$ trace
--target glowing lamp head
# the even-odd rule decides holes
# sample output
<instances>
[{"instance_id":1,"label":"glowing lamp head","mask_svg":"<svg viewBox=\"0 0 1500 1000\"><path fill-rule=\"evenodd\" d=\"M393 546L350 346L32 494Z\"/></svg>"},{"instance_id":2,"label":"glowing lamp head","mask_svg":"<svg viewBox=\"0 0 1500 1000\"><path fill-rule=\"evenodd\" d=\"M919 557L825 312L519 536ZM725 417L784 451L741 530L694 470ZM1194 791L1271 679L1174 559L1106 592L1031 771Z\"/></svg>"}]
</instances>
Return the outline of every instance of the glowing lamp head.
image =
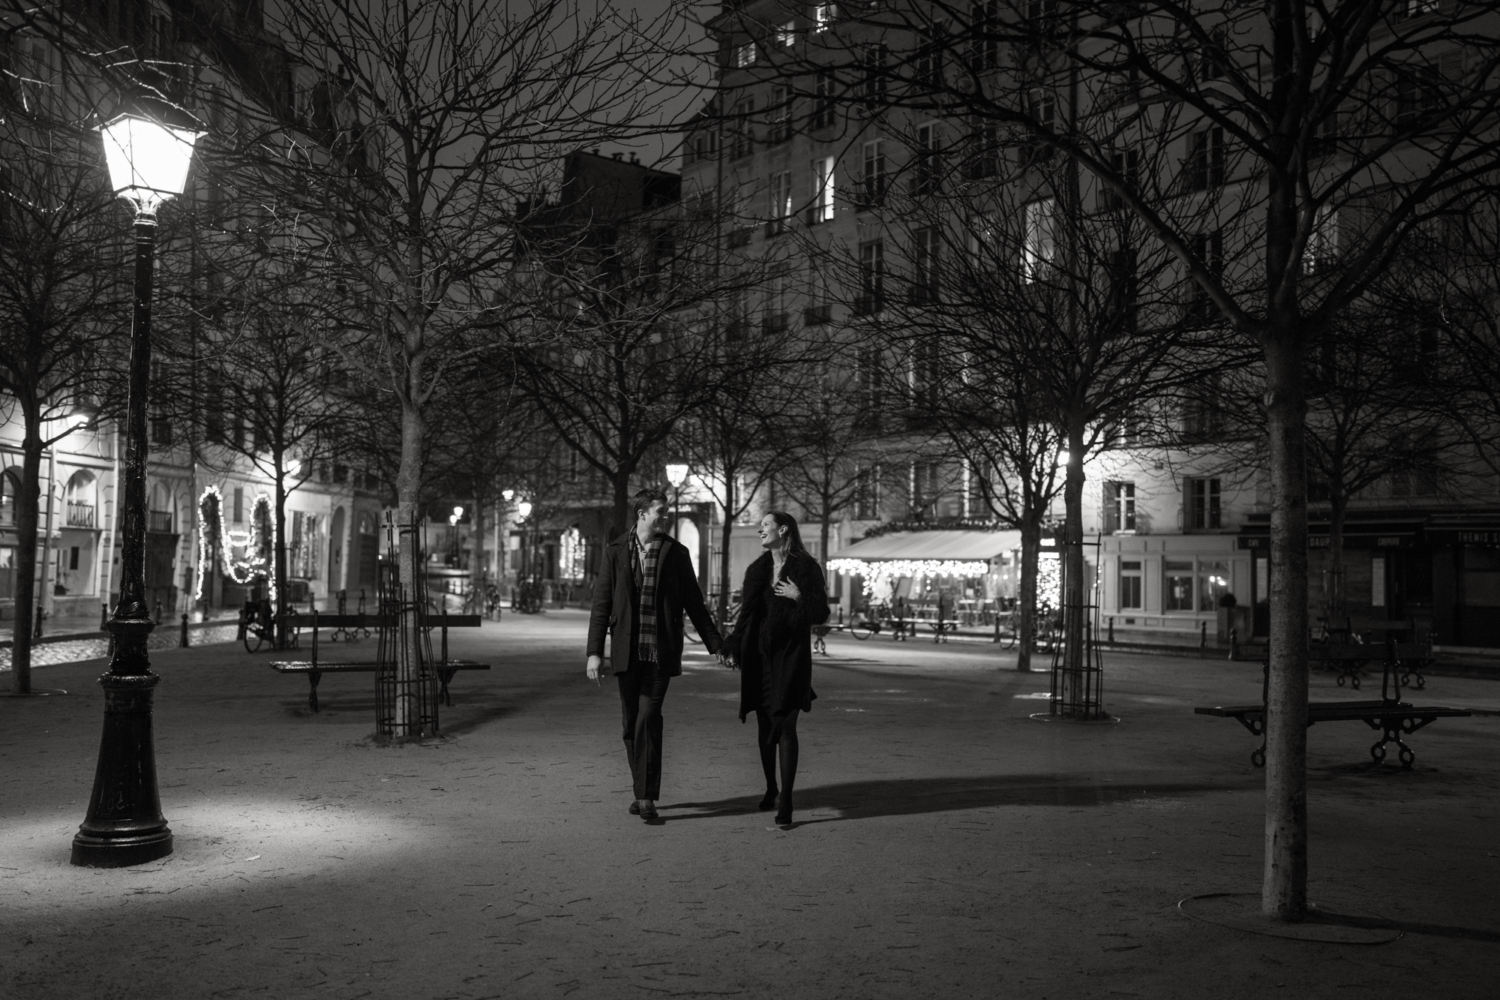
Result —
<instances>
[{"instance_id":1,"label":"glowing lamp head","mask_svg":"<svg viewBox=\"0 0 1500 1000\"><path fill-rule=\"evenodd\" d=\"M502 491L502 497L504 501L509 502L514 499L515 491L511 489L506 489Z\"/></svg>"},{"instance_id":2,"label":"glowing lamp head","mask_svg":"<svg viewBox=\"0 0 1500 1000\"><path fill-rule=\"evenodd\" d=\"M299 459L293 458L288 461L283 469L287 477L296 477L301 470L301 463Z\"/></svg>"},{"instance_id":3,"label":"glowing lamp head","mask_svg":"<svg viewBox=\"0 0 1500 1000\"><path fill-rule=\"evenodd\" d=\"M676 463L666 464L666 473L669 483L675 488L680 488L687 480L689 473L689 466L685 464Z\"/></svg>"},{"instance_id":4,"label":"glowing lamp head","mask_svg":"<svg viewBox=\"0 0 1500 1000\"><path fill-rule=\"evenodd\" d=\"M462 506L455 506L453 509L452 514L455 519L463 517L464 509Z\"/></svg>"},{"instance_id":5,"label":"glowing lamp head","mask_svg":"<svg viewBox=\"0 0 1500 1000\"><path fill-rule=\"evenodd\" d=\"M1060 467L1066 467L1069 465L1071 456L1069 451L1065 449L1059 451L1058 456L1057 465Z\"/></svg>"},{"instance_id":6,"label":"glowing lamp head","mask_svg":"<svg viewBox=\"0 0 1500 1000\"><path fill-rule=\"evenodd\" d=\"M124 114L101 127L107 163L113 188L117 195L133 201L142 213L151 214L164 201L183 192L195 142L200 134L194 130L169 126L138 115Z\"/></svg>"},{"instance_id":7,"label":"glowing lamp head","mask_svg":"<svg viewBox=\"0 0 1500 1000\"><path fill-rule=\"evenodd\" d=\"M522 519L528 518L534 508L531 502L523 500L517 506L518 515Z\"/></svg>"}]
</instances>

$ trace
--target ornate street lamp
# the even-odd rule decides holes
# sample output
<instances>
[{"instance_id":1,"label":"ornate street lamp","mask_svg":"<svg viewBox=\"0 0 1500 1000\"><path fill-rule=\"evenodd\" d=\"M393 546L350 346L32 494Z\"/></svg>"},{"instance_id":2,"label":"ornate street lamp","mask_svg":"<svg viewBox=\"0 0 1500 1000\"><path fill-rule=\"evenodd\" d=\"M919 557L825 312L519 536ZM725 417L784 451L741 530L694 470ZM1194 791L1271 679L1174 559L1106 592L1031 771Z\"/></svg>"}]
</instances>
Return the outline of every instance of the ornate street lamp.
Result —
<instances>
[{"instance_id":1,"label":"ornate street lamp","mask_svg":"<svg viewBox=\"0 0 1500 1000\"><path fill-rule=\"evenodd\" d=\"M101 128L113 189L135 206L135 265L125 460L121 470L124 482L120 535L122 548L120 598L107 625L115 643L108 672L99 679L105 695L105 718L95 779L86 817L72 843L71 863L91 867L120 867L143 863L172 853L172 835L161 813L155 768L151 715L153 690L159 679L150 669L146 640L154 626L145 600L143 574L146 521L147 403L151 352L150 331L156 212L162 202L183 192L197 131L171 127L138 115L125 114Z\"/></svg>"}]
</instances>

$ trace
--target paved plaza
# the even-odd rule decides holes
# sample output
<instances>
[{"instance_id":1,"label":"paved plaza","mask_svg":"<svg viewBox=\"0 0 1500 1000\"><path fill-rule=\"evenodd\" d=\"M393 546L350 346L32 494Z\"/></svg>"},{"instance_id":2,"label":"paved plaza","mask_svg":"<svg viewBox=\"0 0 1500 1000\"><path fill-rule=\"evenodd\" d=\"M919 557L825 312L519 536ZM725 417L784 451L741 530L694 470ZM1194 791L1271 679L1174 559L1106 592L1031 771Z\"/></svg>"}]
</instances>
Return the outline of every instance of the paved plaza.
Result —
<instances>
[{"instance_id":1,"label":"paved plaza","mask_svg":"<svg viewBox=\"0 0 1500 1000\"><path fill-rule=\"evenodd\" d=\"M373 743L374 687L370 674L325 677L320 714L308 712L306 679L273 674L269 655L227 645L155 652L157 753L163 810L177 838L173 856L135 869L87 870L68 865L70 840L85 812L101 729L100 660L38 668L34 682L67 696L0 700L0 996L6 1000L248 997L415 1000L554 997L927 998L1490 997L1500 952L1499 717L1444 719L1414 736L1415 770L1368 766L1371 733L1360 724L1319 725L1310 730L1311 898L1326 911L1393 918L1406 934L1378 947L1316 943L1251 934L1185 917L1176 904L1187 896L1259 890L1263 775L1248 762L1256 741L1233 722L1193 715L1193 705L1258 700L1259 664L1109 655L1105 698L1119 725L1038 723L1048 676L1014 672L1013 657L989 645L833 638L813 670L819 700L803 724L796 828L780 832L755 807L762 789L753 728L736 720L737 676L697 653L667 696L663 823L648 825L626 813L631 796L614 689L584 680L582 612L505 618L452 641L453 654L494 663L491 673L458 675L439 741L390 749ZM1500 710L1500 682L1432 676L1423 702ZM1315 697L1338 697L1329 675L1317 675Z\"/></svg>"}]
</instances>

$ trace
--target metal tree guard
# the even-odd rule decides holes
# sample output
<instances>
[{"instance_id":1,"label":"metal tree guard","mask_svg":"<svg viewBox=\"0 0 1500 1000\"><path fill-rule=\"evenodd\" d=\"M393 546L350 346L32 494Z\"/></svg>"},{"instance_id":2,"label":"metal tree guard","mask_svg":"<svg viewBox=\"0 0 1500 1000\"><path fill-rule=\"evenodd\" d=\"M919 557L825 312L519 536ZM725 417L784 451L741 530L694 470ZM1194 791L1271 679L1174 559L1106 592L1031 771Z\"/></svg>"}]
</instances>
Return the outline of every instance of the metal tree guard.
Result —
<instances>
[{"instance_id":1,"label":"metal tree guard","mask_svg":"<svg viewBox=\"0 0 1500 1000\"><path fill-rule=\"evenodd\" d=\"M1091 602L1076 606L1063 604L1064 622L1070 611L1083 619L1083 648L1080 666L1072 667L1067 666L1066 647L1067 631L1064 627L1064 641L1054 645L1051 678L1050 709L1045 718L1075 721L1119 721L1107 713L1103 706L1103 672L1102 649L1098 641L1100 610L1098 598L1098 577L1096 573ZM1063 595L1068 593L1067 560L1063 559L1061 569L1061 588ZM1096 549L1095 566L1099 565L1100 535L1095 541L1078 543Z\"/></svg>"},{"instance_id":2,"label":"metal tree guard","mask_svg":"<svg viewBox=\"0 0 1500 1000\"><path fill-rule=\"evenodd\" d=\"M438 681L427 622L425 548L422 526L414 513L409 522L400 522L395 512L388 512L385 518L387 557L379 575L379 620L376 681L377 689L376 735L387 738L412 735L411 719L417 720L416 734L422 737L436 735L439 728L438 705ZM402 540L409 540L410 566L401 567Z\"/></svg>"}]
</instances>

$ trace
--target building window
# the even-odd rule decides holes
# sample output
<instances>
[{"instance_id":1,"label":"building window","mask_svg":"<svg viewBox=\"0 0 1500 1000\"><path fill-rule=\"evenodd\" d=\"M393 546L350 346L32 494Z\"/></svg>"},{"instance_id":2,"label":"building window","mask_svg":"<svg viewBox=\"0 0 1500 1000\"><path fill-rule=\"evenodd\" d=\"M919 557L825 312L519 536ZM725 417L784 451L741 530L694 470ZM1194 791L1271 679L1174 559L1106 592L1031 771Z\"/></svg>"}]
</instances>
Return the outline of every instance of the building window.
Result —
<instances>
[{"instance_id":1,"label":"building window","mask_svg":"<svg viewBox=\"0 0 1500 1000\"><path fill-rule=\"evenodd\" d=\"M980 179L997 175L999 168L1000 144L998 126L993 122L976 117L970 130L968 144L966 170L967 176L971 179Z\"/></svg>"},{"instance_id":2,"label":"building window","mask_svg":"<svg viewBox=\"0 0 1500 1000\"><path fill-rule=\"evenodd\" d=\"M1166 560L1164 564L1164 611L1194 611L1194 560Z\"/></svg>"},{"instance_id":3,"label":"building window","mask_svg":"<svg viewBox=\"0 0 1500 1000\"><path fill-rule=\"evenodd\" d=\"M809 224L817 224L832 221L834 217L835 197L835 161L833 157L824 157L813 161L812 168L814 182L813 203L809 211Z\"/></svg>"},{"instance_id":4,"label":"building window","mask_svg":"<svg viewBox=\"0 0 1500 1000\"><path fill-rule=\"evenodd\" d=\"M819 70L814 79L814 95L812 121L812 129L831 127L834 123L835 78L831 70Z\"/></svg>"},{"instance_id":5,"label":"building window","mask_svg":"<svg viewBox=\"0 0 1500 1000\"><path fill-rule=\"evenodd\" d=\"M1188 527L1195 530L1217 529L1221 527L1221 484L1218 478L1187 479L1188 507Z\"/></svg>"},{"instance_id":6,"label":"building window","mask_svg":"<svg viewBox=\"0 0 1500 1000\"><path fill-rule=\"evenodd\" d=\"M911 196L922 197L936 194L940 187L941 164L940 159L938 127L935 122L918 126L916 137L916 157L911 184Z\"/></svg>"},{"instance_id":7,"label":"building window","mask_svg":"<svg viewBox=\"0 0 1500 1000\"><path fill-rule=\"evenodd\" d=\"M1138 560L1122 560L1120 564L1119 581L1119 610L1140 610L1143 606L1143 587L1142 562Z\"/></svg>"},{"instance_id":8,"label":"building window","mask_svg":"<svg viewBox=\"0 0 1500 1000\"><path fill-rule=\"evenodd\" d=\"M990 213L976 213L969 216L966 232L967 247L974 271L980 274L997 271L999 267L999 253L998 224L995 216Z\"/></svg>"},{"instance_id":9,"label":"building window","mask_svg":"<svg viewBox=\"0 0 1500 1000\"><path fill-rule=\"evenodd\" d=\"M999 64L999 40L996 30L999 0L980 0L971 6L971 39L969 49L969 62L973 72L982 72L997 68Z\"/></svg>"},{"instance_id":10,"label":"building window","mask_svg":"<svg viewBox=\"0 0 1500 1000\"><path fill-rule=\"evenodd\" d=\"M238 524L244 522L244 491L242 487L234 487L232 495L232 522Z\"/></svg>"},{"instance_id":11,"label":"building window","mask_svg":"<svg viewBox=\"0 0 1500 1000\"><path fill-rule=\"evenodd\" d=\"M767 231L770 236L784 232L792 212L791 171L781 171L771 174L770 187L769 221L767 225Z\"/></svg>"},{"instance_id":12,"label":"building window","mask_svg":"<svg viewBox=\"0 0 1500 1000\"><path fill-rule=\"evenodd\" d=\"M913 264L912 285L912 301L917 304L936 301L939 287L939 231L933 227L923 227L913 232L912 260Z\"/></svg>"},{"instance_id":13,"label":"building window","mask_svg":"<svg viewBox=\"0 0 1500 1000\"><path fill-rule=\"evenodd\" d=\"M867 110L878 110L886 98L886 89L888 48L880 42L865 46L863 54L863 98Z\"/></svg>"},{"instance_id":14,"label":"building window","mask_svg":"<svg viewBox=\"0 0 1500 1000\"><path fill-rule=\"evenodd\" d=\"M1195 234L1191 242L1193 252L1211 278L1216 281L1222 279L1224 264L1223 238L1221 229L1212 232ZM1219 317L1218 309L1206 291L1197 281L1189 278L1186 319L1191 325L1204 326L1214 323Z\"/></svg>"},{"instance_id":15,"label":"building window","mask_svg":"<svg viewBox=\"0 0 1500 1000\"><path fill-rule=\"evenodd\" d=\"M790 140L792 119L791 92L789 87L778 85L773 88L770 125L769 143L775 145Z\"/></svg>"},{"instance_id":16,"label":"building window","mask_svg":"<svg viewBox=\"0 0 1500 1000\"><path fill-rule=\"evenodd\" d=\"M779 268L771 272L767 285L762 326L767 333L785 332L789 324L787 307L788 295L788 280L785 270Z\"/></svg>"},{"instance_id":17,"label":"building window","mask_svg":"<svg viewBox=\"0 0 1500 1000\"><path fill-rule=\"evenodd\" d=\"M777 44L783 47L790 47L794 45L796 40L796 25L794 21L789 21L782 24L777 28L776 35Z\"/></svg>"},{"instance_id":18,"label":"building window","mask_svg":"<svg viewBox=\"0 0 1500 1000\"><path fill-rule=\"evenodd\" d=\"M757 46L752 40L737 47L735 53L735 65L739 68L745 68L755 64L757 57Z\"/></svg>"},{"instance_id":19,"label":"building window","mask_svg":"<svg viewBox=\"0 0 1500 1000\"><path fill-rule=\"evenodd\" d=\"M1338 209L1325 203L1315 210L1312 230L1309 235L1303 257L1304 273L1314 273L1325 269L1335 262L1338 252Z\"/></svg>"},{"instance_id":20,"label":"building window","mask_svg":"<svg viewBox=\"0 0 1500 1000\"><path fill-rule=\"evenodd\" d=\"M1215 126L1189 135L1189 151L1187 163L1187 174L1189 189L1197 191L1202 191L1220 187L1225 183L1225 152L1223 128Z\"/></svg>"},{"instance_id":21,"label":"building window","mask_svg":"<svg viewBox=\"0 0 1500 1000\"><path fill-rule=\"evenodd\" d=\"M1135 150L1114 151L1110 155L1110 169L1129 190L1138 190L1139 164L1139 152ZM1118 210L1124 207L1123 199L1112 189L1101 186L1098 195L1098 204L1100 209L1106 211Z\"/></svg>"},{"instance_id":22,"label":"building window","mask_svg":"<svg viewBox=\"0 0 1500 1000\"><path fill-rule=\"evenodd\" d=\"M819 33L828 31L832 25L836 15L836 4L815 4L813 10L814 32Z\"/></svg>"},{"instance_id":23,"label":"building window","mask_svg":"<svg viewBox=\"0 0 1500 1000\"><path fill-rule=\"evenodd\" d=\"M731 158L738 158L749 155L753 150L754 135L751 120L754 110L754 99L747 97L736 103L734 110L734 119L731 126L733 130L732 134L730 154Z\"/></svg>"},{"instance_id":24,"label":"building window","mask_svg":"<svg viewBox=\"0 0 1500 1000\"><path fill-rule=\"evenodd\" d=\"M1227 561L1197 559L1197 577L1198 611L1211 612L1217 609L1219 599L1229 591L1229 567Z\"/></svg>"},{"instance_id":25,"label":"building window","mask_svg":"<svg viewBox=\"0 0 1500 1000\"><path fill-rule=\"evenodd\" d=\"M885 194L886 174L883 139L863 143L863 181L859 206L862 211L881 206Z\"/></svg>"},{"instance_id":26,"label":"building window","mask_svg":"<svg viewBox=\"0 0 1500 1000\"><path fill-rule=\"evenodd\" d=\"M1110 482L1105 484L1105 532L1130 532L1136 530L1136 499L1135 484L1131 482Z\"/></svg>"},{"instance_id":27,"label":"building window","mask_svg":"<svg viewBox=\"0 0 1500 1000\"><path fill-rule=\"evenodd\" d=\"M1022 263L1023 280L1030 284L1044 278L1055 260L1056 244L1055 199L1048 198L1028 203L1024 209L1025 238Z\"/></svg>"},{"instance_id":28,"label":"building window","mask_svg":"<svg viewBox=\"0 0 1500 1000\"><path fill-rule=\"evenodd\" d=\"M880 311L883 306L884 276L885 270L882 240L872 240L860 244L859 249L860 273L860 291L856 304L856 313L860 315L871 315Z\"/></svg>"}]
</instances>

